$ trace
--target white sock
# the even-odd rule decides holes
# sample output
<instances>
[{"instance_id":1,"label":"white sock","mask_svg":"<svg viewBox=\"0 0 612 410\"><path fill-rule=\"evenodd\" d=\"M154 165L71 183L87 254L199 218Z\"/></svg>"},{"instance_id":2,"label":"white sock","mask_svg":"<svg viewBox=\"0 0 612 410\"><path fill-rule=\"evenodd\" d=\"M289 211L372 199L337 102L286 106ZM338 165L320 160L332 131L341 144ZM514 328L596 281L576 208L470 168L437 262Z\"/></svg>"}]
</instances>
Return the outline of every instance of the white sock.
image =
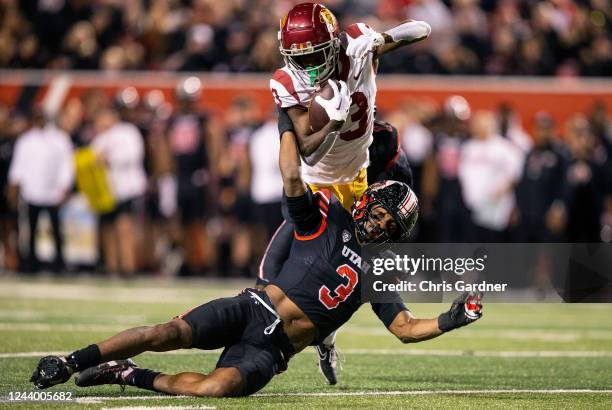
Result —
<instances>
[{"instance_id":1,"label":"white sock","mask_svg":"<svg viewBox=\"0 0 612 410\"><path fill-rule=\"evenodd\" d=\"M322 343L324 345L327 347L333 347L335 344L336 337L337 331L334 331L326 337Z\"/></svg>"}]
</instances>

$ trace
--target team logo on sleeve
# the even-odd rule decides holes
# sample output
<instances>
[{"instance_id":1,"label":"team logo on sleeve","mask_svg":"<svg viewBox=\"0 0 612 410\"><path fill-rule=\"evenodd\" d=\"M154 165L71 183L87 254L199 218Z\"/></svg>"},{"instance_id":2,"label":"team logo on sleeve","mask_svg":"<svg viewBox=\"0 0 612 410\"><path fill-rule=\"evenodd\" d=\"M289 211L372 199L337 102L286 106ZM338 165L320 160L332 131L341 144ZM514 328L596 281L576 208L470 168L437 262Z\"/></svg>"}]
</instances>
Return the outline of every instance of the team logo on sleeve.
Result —
<instances>
[{"instance_id":1,"label":"team logo on sleeve","mask_svg":"<svg viewBox=\"0 0 612 410\"><path fill-rule=\"evenodd\" d=\"M349 231L345 229L342 233L342 237L343 243L346 243L350 241L352 236L351 235Z\"/></svg>"}]
</instances>

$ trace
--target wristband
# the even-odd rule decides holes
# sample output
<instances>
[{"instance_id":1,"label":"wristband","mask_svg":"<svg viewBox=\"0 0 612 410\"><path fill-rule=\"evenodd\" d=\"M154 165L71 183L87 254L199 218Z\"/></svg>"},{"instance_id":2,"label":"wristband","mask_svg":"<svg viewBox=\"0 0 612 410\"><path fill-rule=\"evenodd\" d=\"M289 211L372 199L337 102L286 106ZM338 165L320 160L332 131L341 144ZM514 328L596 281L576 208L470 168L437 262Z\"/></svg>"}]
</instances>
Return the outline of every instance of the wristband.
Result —
<instances>
[{"instance_id":1,"label":"wristband","mask_svg":"<svg viewBox=\"0 0 612 410\"><path fill-rule=\"evenodd\" d=\"M443 332L447 332L452 330L458 327L455 322L451 319L450 315L450 311L440 314L438 317L438 325L439 329Z\"/></svg>"}]
</instances>

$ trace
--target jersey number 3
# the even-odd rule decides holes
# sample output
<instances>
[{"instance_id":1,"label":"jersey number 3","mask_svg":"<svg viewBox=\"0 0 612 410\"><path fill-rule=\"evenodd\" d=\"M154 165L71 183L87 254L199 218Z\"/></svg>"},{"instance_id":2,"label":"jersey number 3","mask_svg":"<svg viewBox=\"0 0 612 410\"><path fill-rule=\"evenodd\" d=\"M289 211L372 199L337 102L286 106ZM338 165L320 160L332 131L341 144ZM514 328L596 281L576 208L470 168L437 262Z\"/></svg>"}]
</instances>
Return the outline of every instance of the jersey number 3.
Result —
<instances>
[{"instance_id":1,"label":"jersey number 3","mask_svg":"<svg viewBox=\"0 0 612 410\"><path fill-rule=\"evenodd\" d=\"M363 136L367 129L368 121L368 104L367 97L363 93L358 91L352 94L351 97L350 118L352 123L357 125L357 127L354 125L350 128L354 128L341 133L340 136L344 141L350 141Z\"/></svg>"},{"instance_id":2,"label":"jersey number 3","mask_svg":"<svg viewBox=\"0 0 612 410\"><path fill-rule=\"evenodd\" d=\"M319 300L329 309L333 309L337 307L339 303L343 302L353 291L359 280L357 272L347 264L343 264L335 270L342 277L348 279L348 283L346 284L337 286L334 291L336 296L331 296L331 292L329 288L323 285L319 290Z\"/></svg>"}]
</instances>

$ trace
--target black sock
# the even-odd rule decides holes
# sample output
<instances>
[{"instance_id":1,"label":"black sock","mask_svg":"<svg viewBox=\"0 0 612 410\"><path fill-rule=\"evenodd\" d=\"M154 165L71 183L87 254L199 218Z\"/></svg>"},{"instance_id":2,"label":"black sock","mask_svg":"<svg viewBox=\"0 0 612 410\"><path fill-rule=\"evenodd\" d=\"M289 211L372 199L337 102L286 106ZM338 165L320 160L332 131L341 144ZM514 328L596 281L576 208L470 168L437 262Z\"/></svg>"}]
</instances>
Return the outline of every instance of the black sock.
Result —
<instances>
[{"instance_id":1,"label":"black sock","mask_svg":"<svg viewBox=\"0 0 612 410\"><path fill-rule=\"evenodd\" d=\"M72 353L67 357L68 363L75 371L81 371L89 367L95 366L99 364L101 359L101 354L99 349L97 345L93 344L81 349L76 351Z\"/></svg>"},{"instance_id":2,"label":"black sock","mask_svg":"<svg viewBox=\"0 0 612 410\"><path fill-rule=\"evenodd\" d=\"M154 381L157 375L161 374L160 372L156 372L148 369L135 368L126 381L127 384L140 388L149 390L153 391L157 391L154 387Z\"/></svg>"}]
</instances>

